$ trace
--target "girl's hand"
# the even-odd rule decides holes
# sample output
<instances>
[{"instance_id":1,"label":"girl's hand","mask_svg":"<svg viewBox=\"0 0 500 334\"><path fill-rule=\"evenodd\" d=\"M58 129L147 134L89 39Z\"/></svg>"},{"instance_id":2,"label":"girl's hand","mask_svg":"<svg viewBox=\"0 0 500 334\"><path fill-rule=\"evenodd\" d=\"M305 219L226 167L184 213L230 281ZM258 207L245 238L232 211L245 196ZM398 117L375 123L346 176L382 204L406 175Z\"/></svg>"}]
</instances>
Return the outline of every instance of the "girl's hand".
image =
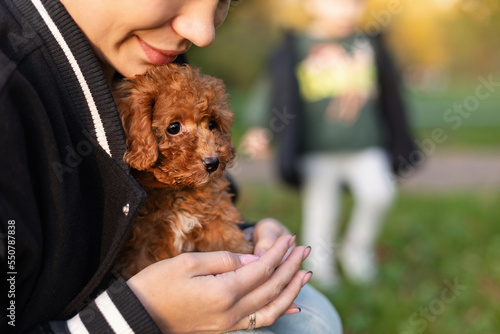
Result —
<instances>
[{"instance_id":1,"label":"girl's hand","mask_svg":"<svg viewBox=\"0 0 500 334\"><path fill-rule=\"evenodd\" d=\"M292 234L285 226L275 219L271 218L265 218L261 220L253 227L252 240L255 246L254 250L254 254L258 256L262 256L265 252L269 250L279 237Z\"/></svg>"},{"instance_id":2,"label":"girl's hand","mask_svg":"<svg viewBox=\"0 0 500 334\"><path fill-rule=\"evenodd\" d=\"M295 236L280 236L273 245L259 258L248 255L240 255L227 252L195 253L187 253L153 264L131 278L127 283L143 304L153 319L164 333L194 333L203 332L220 333L249 327L249 314L256 313L256 328L271 325L282 313L291 314L299 311L293 303L302 286L306 284L311 275L299 269L302 262L309 254L310 249L303 247L295 247L285 261L280 265L288 250L293 247Z\"/></svg>"}]
</instances>

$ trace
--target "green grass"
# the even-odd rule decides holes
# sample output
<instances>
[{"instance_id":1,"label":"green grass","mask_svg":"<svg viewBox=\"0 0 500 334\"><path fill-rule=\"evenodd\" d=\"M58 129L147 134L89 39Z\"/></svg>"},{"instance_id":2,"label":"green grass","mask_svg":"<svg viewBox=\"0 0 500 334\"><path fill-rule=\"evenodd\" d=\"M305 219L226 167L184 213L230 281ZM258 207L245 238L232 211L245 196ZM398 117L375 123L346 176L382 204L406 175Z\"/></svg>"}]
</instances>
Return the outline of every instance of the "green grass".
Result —
<instances>
[{"instance_id":1,"label":"green grass","mask_svg":"<svg viewBox=\"0 0 500 334\"><path fill-rule=\"evenodd\" d=\"M439 333L489 334L498 333L500 326L500 208L500 193L477 193L438 195L401 193L388 218L378 243L377 251L380 262L379 280L375 285L368 287L355 286L344 281L340 289L334 292L325 292L335 305L342 317L345 333L382 333L386 334ZM299 235L301 210L299 193L290 189L256 184L242 186L239 207L246 217L254 220L266 216L276 217L288 225L291 230ZM345 195L345 206L346 211L353 205L350 196ZM448 287L454 282L459 285L454 294ZM348 220L345 213L343 220Z\"/></svg>"},{"instance_id":2,"label":"green grass","mask_svg":"<svg viewBox=\"0 0 500 334\"><path fill-rule=\"evenodd\" d=\"M416 137L422 142L426 139L433 139L432 134L435 129L442 129L443 133L446 138L443 143L435 143L438 150L443 148L450 149L491 149L500 147L500 125L494 125L490 126L471 126L465 127L455 130L450 127L423 127L415 130Z\"/></svg>"},{"instance_id":3,"label":"green grass","mask_svg":"<svg viewBox=\"0 0 500 334\"><path fill-rule=\"evenodd\" d=\"M410 123L417 138L421 140L432 139L432 132L436 129L441 129L446 138L443 142L436 145L438 149L475 148L495 148L500 147L500 113L497 108L500 104L500 90L494 92L489 99L481 101L477 109L471 112L467 112L462 115L447 111L457 103L463 104L467 97L473 95L475 88L472 84L465 87L455 88L439 93L428 93L408 92L406 99L408 108ZM242 135L248 128L243 114L247 97L247 90L237 89L230 87L231 105L235 115L232 131L234 143L238 144Z\"/></svg>"},{"instance_id":4,"label":"green grass","mask_svg":"<svg viewBox=\"0 0 500 334\"><path fill-rule=\"evenodd\" d=\"M454 149L461 148L494 148L500 146L500 114L497 109L500 104L500 91L494 91L488 99L479 101L478 107L471 111L462 108L463 114L451 111L456 104L462 104L474 95L476 87L471 83L467 86L451 89L438 93L425 93L409 92L407 96L411 122L415 130L416 136L421 140L432 139L432 132L436 129L440 129L447 138L443 142L438 144L438 148L450 148Z\"/></svg>"},{"instance_id":5,"label":"green grass","mask_svg":"<svg viewBox=\"0 0 500 334\"><path fill-rule=\"evenodd\" d=\"M406 101L412 123L415 127L433 127L437 126L444 127L457 126L461 127L476 126L489 126L493 125L500 126L500 113L498 113L498 107L500 104L500 90L494 90L487 99L481 100L474 98L476 83L472 82L467 85L462 87L452 87L442 92L425 93L410 91L407 92L405 101ZM462 114L457 112L460 108L455 109L455 105L461 105ZM477 101L477 104L471 104L471 101ZM465 103L470 110L463 106Z\"/></svg>"}]
</instances>

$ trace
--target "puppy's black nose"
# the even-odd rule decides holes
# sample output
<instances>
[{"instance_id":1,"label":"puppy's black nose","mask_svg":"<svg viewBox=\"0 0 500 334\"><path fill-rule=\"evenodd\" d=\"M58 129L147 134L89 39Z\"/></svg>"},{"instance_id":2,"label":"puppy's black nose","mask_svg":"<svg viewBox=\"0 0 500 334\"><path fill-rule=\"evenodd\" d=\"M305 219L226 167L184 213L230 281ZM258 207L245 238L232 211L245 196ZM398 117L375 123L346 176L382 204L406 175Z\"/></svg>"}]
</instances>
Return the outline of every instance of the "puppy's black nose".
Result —
<instances>
[{"instance_id":1,"label":"puppy's black nose","mask_svg":"<svg viewBox=\"0 0 500 334\"><path fill-rule=\"evenodd\" d=\"M205 167L206 171L209 173L215 172L218 168L219 164L219 159L216 157L209 157L203 159L202 162Z\"/></svg>"}]
</instances>

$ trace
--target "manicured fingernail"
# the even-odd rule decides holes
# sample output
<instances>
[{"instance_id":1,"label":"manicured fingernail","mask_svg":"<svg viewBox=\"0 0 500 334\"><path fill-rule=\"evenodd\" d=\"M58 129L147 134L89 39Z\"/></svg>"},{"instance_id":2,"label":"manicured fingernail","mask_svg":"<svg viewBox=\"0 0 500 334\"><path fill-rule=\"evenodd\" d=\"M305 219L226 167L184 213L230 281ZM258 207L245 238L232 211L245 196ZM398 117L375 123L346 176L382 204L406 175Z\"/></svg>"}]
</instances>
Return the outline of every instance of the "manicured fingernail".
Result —
<instances>
[{"instance_id":1,"label":"manicured fingernail","mask_svg":"<svg viewBox=\"0 0 500 334\"><path fill-rule=\"evenodd\" d=\"M311 251L311 246L307 246L305 251L304 253L303 260L305 260L309 255Z\"/></svg>"},{"instance_id":2,"label":"manicured fingernail","mask_svg":"<svg viewBox=\"0 0 500 334\"><path fill-rule=\"evenodd\" d=\"M247 254L238 255L238 256L242 265L245 265L250 263L259 259L259 256L252 255L248 254Z\"/></svg>"},{"instance_id":3,"label":"manicured fingernail","mask_svg":"<svg viewBox=\"0 0 500 334\"><path fill-rule=\"evenodd\" d=\"M302 287L306 285L311 278L313 274L313 272L312 271L308 271L303 279L302 283Z\"/></svg>"},{"instance_id":4,"label":"manicured fingernail","mask_svg":"<svg viewBox=\"0 0 500 334\"><path fill-rule=\"evenodd\" d=\"M301 308L297 307L295 308L293 308L286 311L285 314L288 315L296 314L301 312Z\"/></svg>"},{"instance_id":5,"label":"manicured fingernail","mask_svg":"<svg viewBox=\"0 0 500 334\"><path fill-rule=\"evenodd\" d=\"M288 247L288 248L292 247L295 242L296 238L296 234L294 233L292 236L292 237L289 242Z\"/></svg>"}]
</instances>

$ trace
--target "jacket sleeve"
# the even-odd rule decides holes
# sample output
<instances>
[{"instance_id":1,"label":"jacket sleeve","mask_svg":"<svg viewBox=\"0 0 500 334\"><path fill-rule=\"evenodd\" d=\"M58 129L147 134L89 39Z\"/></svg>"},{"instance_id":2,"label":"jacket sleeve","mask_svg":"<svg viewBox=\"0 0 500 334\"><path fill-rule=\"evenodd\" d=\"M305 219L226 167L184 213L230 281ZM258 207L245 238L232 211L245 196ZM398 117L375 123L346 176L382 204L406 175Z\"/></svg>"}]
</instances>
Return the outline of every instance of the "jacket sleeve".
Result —
<instances>
[{"instance_id":1,"label":"jacket sleeve","mask_svg":"<svg viewBox=\"0 0 500 334\"><path fill-rule=\"evenodd\" d=\"M57 321L51 322L38 328L43 333L97 333L161 333L160 331L138 299L130 289L124 280L120 278L86 307L72 318L66 321Z\"/></svg>"},{"instance_id":2,"label":"jacket sleeve","mask_svg":"<svg viewBox=\"0 0 500 334\"><path fill-rule=\"evenodd\" d=\"M302 103L299 94L298 82L295 77L294 69L297 61L295 54L295 39L292 33L286 33L283 47L276 52L272 57L270 67L271 87L271 104L272 114L270 120L270 128L276 135L279 139L279 148L277 154L277 164L278 172L282 180L289 185L296 187L300 186L302 181L302 176L298 165L299 158L301 151L300 143L301 143L300 130L303 123L301 115Z\"/></svg>"},{"instance_id":3,"label":"jacket sleeve","mask_svg":"<svg viewBox=\"0 0 500 334\"><path fill-rule=\"evenodd\" d=\"M412 135L409 126L406 107L403 99L402 86L398 72L394 63L389 53L386 49L381 35L378 35L373 38L373 42L376 54L376 59L380 92L380 108L381 116L387 132L387 140L386 145L391 155L393 171L399 175L405 174L407 170L412 170L420 164L419 155L412 154L416 151L416 146L412 139Z\"/></svg>"}]
</instances>

